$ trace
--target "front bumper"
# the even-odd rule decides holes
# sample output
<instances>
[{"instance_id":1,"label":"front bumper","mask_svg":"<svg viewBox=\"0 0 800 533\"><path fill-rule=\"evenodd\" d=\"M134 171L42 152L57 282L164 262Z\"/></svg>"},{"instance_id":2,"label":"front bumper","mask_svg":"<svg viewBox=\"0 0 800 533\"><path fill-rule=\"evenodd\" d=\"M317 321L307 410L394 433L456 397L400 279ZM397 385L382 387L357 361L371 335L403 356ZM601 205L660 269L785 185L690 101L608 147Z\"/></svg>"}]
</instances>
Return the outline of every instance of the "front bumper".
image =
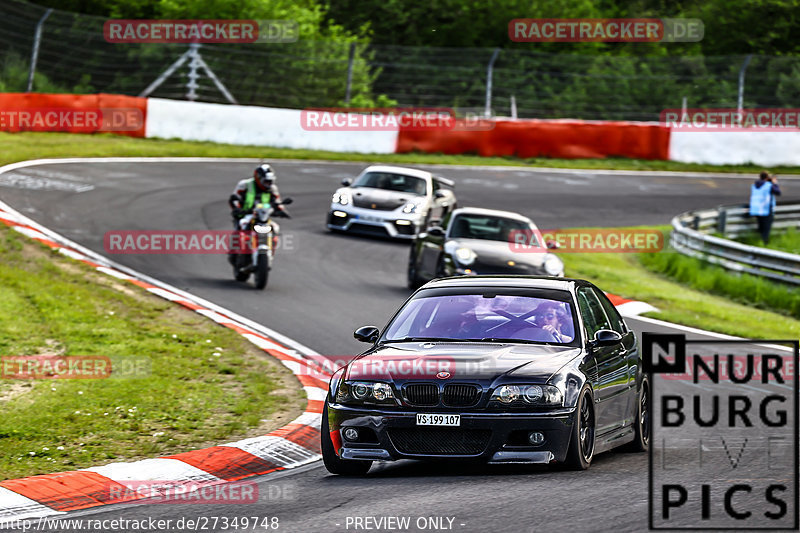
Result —
<instances>
[{"instance_id":1,"label":"front bumper","mask_svg":"<svg viewBox=\"0 0 800 533\"><path fill-rule=\"evenodd\" d=\"M385 234L392 238L407 239L413 239L423 227L424 215L420 213L407 214L397 210L383 211L356 207L349 205L332 204L327 216L326 225L328 229L373 234Z\"/></svg>"},{"instance_id":2,"label":"front bumper","mask_svg":"<svg viewBox=\"0 0 800 533\"><path fill-rule=\"evenodd\" d=\"M494 463L536 463L545 464L555 461L564 461L573 429L574 409L562 409L557 412L544 414L501 412L461 412L461 425L457 428L416 425L416 411L407 410L369 409L328 403L329 429L338 433L338 437L331 440L342 445L337 452L342 459L365 459L391 461L402 459L471 459ZM438 439L442 446L442 450L420 449L409 449L409 435L413 443L415 436L428 440ZM544 433L545 441L537 447L519 439L532 431ZM470 450L453 451L462 442L468 441L477 442L471 435L487 436ZM355 428L360 432L358 441L347 441L342 430L347 428ZM421 410L418 412L443 412L434 410ZM454 446L449 446L448 439L452 439Z\"/></svg>"}]
</instances>

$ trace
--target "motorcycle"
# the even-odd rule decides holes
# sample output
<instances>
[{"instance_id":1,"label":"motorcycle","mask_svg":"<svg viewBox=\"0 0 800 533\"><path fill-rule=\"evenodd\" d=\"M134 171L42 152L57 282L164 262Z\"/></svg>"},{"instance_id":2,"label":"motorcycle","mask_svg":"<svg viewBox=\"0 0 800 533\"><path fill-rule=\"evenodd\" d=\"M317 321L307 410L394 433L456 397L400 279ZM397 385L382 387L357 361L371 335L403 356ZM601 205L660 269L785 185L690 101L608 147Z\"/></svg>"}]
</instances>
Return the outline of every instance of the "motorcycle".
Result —
<instances>
[{"instance_id":1,"label":"motorcycle","mask_svg":"<svg viewBox=\"0 0 800 533\"><path fill-rule=\"evenodd\" d=\"M267 284L270 270L271 270L277 241L272 220L273 216L292 218L285 210L276 210L272 205L259 203L255 205L249 222L245 230L238 226L238 221L234 221L238 230L238 246L232 246L239 249L233 253L233 273L236 281L246 282L253 273L256 289L264 289ZM287 197L277 205L289 205L294 201Z\"/></svg>"}]
</instances>

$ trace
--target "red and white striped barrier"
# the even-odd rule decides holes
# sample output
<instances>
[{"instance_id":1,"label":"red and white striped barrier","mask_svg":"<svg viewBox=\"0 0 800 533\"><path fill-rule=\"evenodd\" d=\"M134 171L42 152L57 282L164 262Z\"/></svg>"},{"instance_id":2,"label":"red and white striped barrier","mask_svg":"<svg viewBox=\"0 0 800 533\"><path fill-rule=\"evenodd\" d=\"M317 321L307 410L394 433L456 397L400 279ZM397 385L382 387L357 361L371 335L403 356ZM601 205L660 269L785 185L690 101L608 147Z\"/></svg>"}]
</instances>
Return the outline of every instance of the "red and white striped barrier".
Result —
<instances>
[{"instance_id":1,"label":"red and white striped barrier","mask_svg":"<svg viewBox=\"0 0 800 533\"><path fill-rule=\"evenodd\" d=\"M304 110L205 103L101 94L93 95L6 93L0 95L0 110L14 115L0 122L1 131L71 131L78 132L111 131L135 137L161 138L298 149L381 154L417 152L453 154L476 153L482 156L500 156L570 158L596 158L617 157L713 164L800 165L800 131L691 131L656 122L512 119L495 119L484 121L474 128L421 128L414 124L388 127L384 124L374 129L304 129ZM91 110L126 110L94 128L69 122L72 117L66 116L69 127L58 121L52 126L52 112L65 109L80 112ZM135 124L125 124L126 117L131 117ZM20 117L23 112L28 112L23 124Z\"/></svg>"}]
</instances>

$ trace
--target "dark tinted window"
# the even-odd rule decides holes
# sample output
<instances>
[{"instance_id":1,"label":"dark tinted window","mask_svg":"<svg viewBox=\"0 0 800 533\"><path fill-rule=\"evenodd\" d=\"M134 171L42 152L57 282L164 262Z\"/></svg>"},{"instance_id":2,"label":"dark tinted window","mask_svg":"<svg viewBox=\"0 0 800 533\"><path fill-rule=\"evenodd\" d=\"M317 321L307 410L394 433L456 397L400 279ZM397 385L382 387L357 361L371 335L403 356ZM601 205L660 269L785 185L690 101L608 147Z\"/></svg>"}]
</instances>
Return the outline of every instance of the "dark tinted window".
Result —
<instances>
[{"instance_id":1,"label":"dark tinted window","mask_svg":"<svg viewBox=\"0 0 800 533\"><path fill-rule=\"evenodd\" d=\"M584 329L588 340L593 339L596 332L601 329L611 329L607 318L603 310L602 305L592 290L586 287L580 287L577 293L580 312L584 322Z\"/></svg>"},{"instance_id":2,"label":"dark tinted window","mask_svg":"<svg viewBox=\"0 0 800 533\"><path fill-rule=\"evenodd\" d=\"M607 297L601 291L593 290L601 304L611 325L611 329L624 335L628 330L621 316L617 310Z\"/></svg>"},{"instance_id":3,"label":"dark tinted window","mask_svg":"<svg viewBox=\"0 0 800 533\"><path fill-rule=\"evenodd\" d=\"M353 186L354 188L363 187L374 188L422 195L426 195L426 183L424 179L416 177L393 173L375 172L368 172L357 179Z\"/></svg>"}]
</instances>

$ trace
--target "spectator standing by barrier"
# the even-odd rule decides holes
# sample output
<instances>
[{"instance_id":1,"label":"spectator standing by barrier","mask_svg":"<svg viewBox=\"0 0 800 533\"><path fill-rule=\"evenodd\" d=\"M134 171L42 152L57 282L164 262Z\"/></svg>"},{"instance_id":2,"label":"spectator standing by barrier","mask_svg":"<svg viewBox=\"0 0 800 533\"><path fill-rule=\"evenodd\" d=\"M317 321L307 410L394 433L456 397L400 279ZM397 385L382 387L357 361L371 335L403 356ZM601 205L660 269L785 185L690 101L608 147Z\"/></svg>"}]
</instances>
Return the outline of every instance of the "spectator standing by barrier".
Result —
<instances>
[{"instance_id":1,"label":"spectator standing by barrier","mask_svg":"<svg viewBox=\"0 0 800 533\"><path fill-rule=\"evenodd\" d=\"M774 211L776 203L775 196L782 195L775 176L770 174L766 171L762 171L757 181L751 185L751 191L749 209L749 215L757 217L758 230L765 245L769 243L769 237L774 216Z\"/></svg>"}]
</instances>

